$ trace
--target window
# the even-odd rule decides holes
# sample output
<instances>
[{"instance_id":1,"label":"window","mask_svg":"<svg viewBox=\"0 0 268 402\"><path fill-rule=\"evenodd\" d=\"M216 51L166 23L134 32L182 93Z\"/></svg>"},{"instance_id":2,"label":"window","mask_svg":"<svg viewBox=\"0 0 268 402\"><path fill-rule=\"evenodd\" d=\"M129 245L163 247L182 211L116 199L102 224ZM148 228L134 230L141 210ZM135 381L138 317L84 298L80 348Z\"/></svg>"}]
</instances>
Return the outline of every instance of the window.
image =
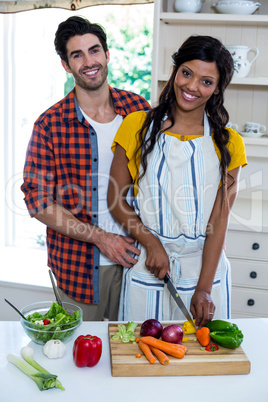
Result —
<instances>
[{"instance_id":1,"label":"window","mask_svg":"<svg viewBox=\"0 0 268 402\"><path fill-rule=\"evenodd\" d=\"M0 105L4 117L0 123L1 134L0 141L2 155L0 184L4 190L0 197L1 216L0 247L3 253L8 253L11 268L22 267L29 273L40 265L46 266L45 226L34 219L30 218L25 206L20 188L26 150L34 122L42 112L59 100L72 88L72 80L66 74L54 49L54 37L59 23L73 15L80 15L100 24L106 29L111 57L108 80L111 85L143 94L150 101L150 82L153 16L153 4L133 6L99 6L81 10L77 13L59 9L45 9L6 15L0 14L1 33L0 46L1 57L0 66L1 86L4 90L0 96Z\"/></svg>"}]
</instances>

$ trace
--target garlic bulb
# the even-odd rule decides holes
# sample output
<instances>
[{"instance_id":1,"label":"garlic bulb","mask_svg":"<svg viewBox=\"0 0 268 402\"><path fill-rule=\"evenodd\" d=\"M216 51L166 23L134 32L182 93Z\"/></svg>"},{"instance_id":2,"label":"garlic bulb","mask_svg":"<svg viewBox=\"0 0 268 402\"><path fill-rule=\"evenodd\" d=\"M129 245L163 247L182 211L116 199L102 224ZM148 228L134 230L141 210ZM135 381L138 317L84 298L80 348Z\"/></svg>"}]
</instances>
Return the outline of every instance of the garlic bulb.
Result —
<instances>
[{"instance_id":1,"label":"garlic bulb","mask_svg":"<svg viewBox=\"0 0 268 402\"><path fill-rule=\"evenodd\" d=\"M63 357L66 353L66 349L67 351L65 344L59 340L50 340L46 342L46 343L43 347L43 352L47 357L51 359L55 358L59 358Z\"/></svg>"}]
</instances>

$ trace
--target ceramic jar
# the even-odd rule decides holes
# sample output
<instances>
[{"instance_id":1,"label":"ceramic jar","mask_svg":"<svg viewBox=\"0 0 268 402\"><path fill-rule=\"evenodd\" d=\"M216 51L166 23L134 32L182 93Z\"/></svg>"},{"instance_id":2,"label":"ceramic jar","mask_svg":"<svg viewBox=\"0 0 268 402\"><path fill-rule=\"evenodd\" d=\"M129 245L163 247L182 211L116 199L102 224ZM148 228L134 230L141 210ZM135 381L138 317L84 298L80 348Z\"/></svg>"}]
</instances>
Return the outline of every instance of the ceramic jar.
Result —
<instances>
[{"instance_id":1,"label":"ceramic jar","mask_svg":"<svg viewBox=\"0 0 268 402\"><path fill-rule=\"evenodd\" d=\"M245 77L249 74L250 70L251 67L253 63L257 58L259 54L259 52L258 48L240 45L233 45L231 46L226 46L227 49L231 54L233 58L234 62L234 77ZM256 54L255 55L251 61L248 60L248 53L252 51Z\"/></svg>"}]
</instances>

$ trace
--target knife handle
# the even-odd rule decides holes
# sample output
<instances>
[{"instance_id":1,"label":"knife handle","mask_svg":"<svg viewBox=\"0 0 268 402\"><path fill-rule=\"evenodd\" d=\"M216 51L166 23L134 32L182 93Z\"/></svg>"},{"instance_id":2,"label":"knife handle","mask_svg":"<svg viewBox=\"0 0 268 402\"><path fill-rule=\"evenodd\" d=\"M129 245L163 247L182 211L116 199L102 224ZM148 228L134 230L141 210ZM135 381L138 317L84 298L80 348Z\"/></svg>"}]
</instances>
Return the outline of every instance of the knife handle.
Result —
<instances>
[{"instance_id":1,"label":"knife handle","mask_svg":"<svg viewBox=\"0 0 268 402\"><path fill-rule=\"evenodd\" d=\"M170 279L170 277L168 273L166 273L164 279L164 283L167 283Z\"/></svg>"}]
</instances>

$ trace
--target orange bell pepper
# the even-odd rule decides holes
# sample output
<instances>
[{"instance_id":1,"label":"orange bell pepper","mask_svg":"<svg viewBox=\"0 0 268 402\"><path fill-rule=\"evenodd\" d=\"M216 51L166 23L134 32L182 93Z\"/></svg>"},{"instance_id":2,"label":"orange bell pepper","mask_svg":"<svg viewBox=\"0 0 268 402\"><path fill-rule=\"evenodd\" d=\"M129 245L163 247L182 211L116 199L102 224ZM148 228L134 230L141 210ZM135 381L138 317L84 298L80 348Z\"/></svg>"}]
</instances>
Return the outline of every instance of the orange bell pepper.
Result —
<instances>
[{"instance_id":1,"label":"orange bell pepper","mask_svg":"<svg viewBox=\"0 0 268 402\"><path fill-rule=\"evenodd\" d=\"M201 346L205 347L209 345L211 339L210 335L210 331L209 328L205 327L202 327L196 331L196 337L199 342L201 345Z\"/></svg>"}]
</instances>

